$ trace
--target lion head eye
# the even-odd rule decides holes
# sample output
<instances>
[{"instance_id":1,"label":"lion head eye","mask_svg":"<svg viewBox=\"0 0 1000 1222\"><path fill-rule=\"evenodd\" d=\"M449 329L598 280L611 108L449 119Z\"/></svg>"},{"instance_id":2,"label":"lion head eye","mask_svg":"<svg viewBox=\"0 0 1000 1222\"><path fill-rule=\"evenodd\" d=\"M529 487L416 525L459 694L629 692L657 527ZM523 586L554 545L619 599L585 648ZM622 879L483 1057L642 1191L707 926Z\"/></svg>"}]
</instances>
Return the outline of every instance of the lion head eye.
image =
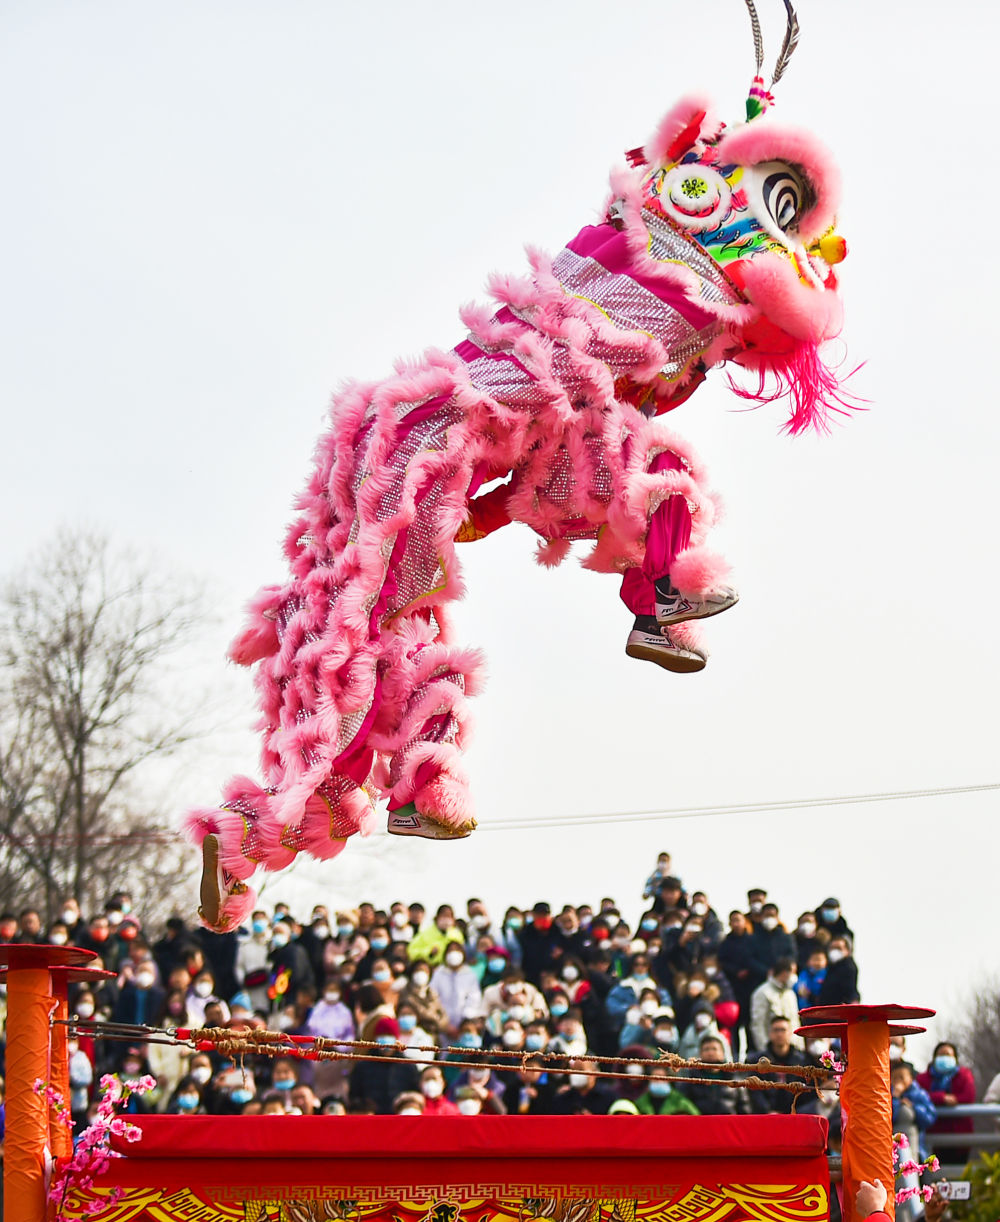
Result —
<instances>
[{"instance_id":1,"label":"lion head eye","mask_svg":"<svg viewBox=\"0 0 1000 1222\"><path fill-rule=\"evenodd\" d=\"M801 173L787 163L781 162L768 162L755 166L753 172L758 186L761 209L767 219L783 233L794 231L800 218L813 201L811 189Z\"/></svg>"}]
</instances>

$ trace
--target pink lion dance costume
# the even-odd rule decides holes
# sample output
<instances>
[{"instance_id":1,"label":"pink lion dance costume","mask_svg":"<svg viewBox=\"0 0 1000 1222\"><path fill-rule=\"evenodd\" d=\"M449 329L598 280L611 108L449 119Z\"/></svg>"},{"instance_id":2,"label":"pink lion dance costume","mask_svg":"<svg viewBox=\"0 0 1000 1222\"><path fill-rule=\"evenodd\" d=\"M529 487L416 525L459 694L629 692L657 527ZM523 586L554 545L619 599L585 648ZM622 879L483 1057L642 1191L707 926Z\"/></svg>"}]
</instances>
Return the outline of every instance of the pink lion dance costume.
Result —
<instances>
[{"instance_id":1,"label":"pink lion dance costume","mask_svg":"<svg viewBox=\"0 0 1000 1222\"><path fill-rule=\"evenodd\" d=\"M451 352L432 351L380 383L353 386L337 397L284 547L291 572L286 585L263 588L251 605L249 624L230 647L233 660L257 668L264 785L240 777L228 782L220 808L191 812L187 828L203 850L201 919L212 928L231 929L247 918L257 898L246 883L257 869L283 869L302 850L321 860L337 855L352 834L372 831L377 798L388 798L390 832L441 838L463 837L476 825L460 755L468 725L468 699L479 687L482 659L453 641L446 606L463 591L454 543L478 538L512 519L540 534L539 561L556 566L575 540L593 540L586 567L623 574L622 597L635 617L626 653L678 672L705 666L694 622L734 604L725 564L705 546L717 510L701 466L687 444L657 418L690 396L710 367L731 360L761 375L756 401L790 398L789 432L827 425L827 413L845 407L818 347L841 329L841 307L832 266L844 256L843 242L832 232L839 180L831 159L810 134L778 124L768 115L756 16L750 2L758 66L744 122L728 130L703 99L686 99L670 110L644 148L628 154L629 168L614 173L602 223L585 227L553 258L529 251L530 276L492 278L497 310L465 310L468 337ZM773 80L781 75L798 33L788 0L789 27ZM764 375L774 375L778 389L765 395ZM508 480L477 497L481 487L503 476Z\"/></svg>"}]
</instances>

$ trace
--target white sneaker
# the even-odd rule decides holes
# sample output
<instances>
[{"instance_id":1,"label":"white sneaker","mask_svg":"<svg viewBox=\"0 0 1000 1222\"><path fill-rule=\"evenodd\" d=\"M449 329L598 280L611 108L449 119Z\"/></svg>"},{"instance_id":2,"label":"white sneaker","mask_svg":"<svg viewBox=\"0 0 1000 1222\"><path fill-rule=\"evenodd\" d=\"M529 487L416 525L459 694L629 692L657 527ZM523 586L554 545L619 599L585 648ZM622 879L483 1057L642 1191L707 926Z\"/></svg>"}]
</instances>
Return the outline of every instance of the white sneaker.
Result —
<instances>
[{"instance_id":1,"label":"white sneaker","mask_svg":"<svg viewBox=\"0 0 1000 1222\"><path fill-rule=\"evenodd\" d=\"M625 652L630 657L652 662L675 673L692 673L704 669L707 660L705 655L693 649L685 647L674 640L666 626L656 624L653 617L642 616L636 618L636 623L629 635Z\"/></svg>"},{"instance_id":2,"label":"white sneaker","mask_svg":"<svg viewBox=\"0 0 1000 1222\"><path fill-rule=\"evenodd\" d=\"M662 578L655 584L656 598L655 614L657 622L662 626L683 622L687 620L707 618L727 610L739 601L738 593L732 587L722 587L705 595L703 599L693 601L686 598L673 587L668 578Z\"/></svg>"},{"instance_id":3,"label":"white sneaker","mask_svg":"<svg viewBox=\"0 0 1000 1222\"><path fill-rule=\"evenodd\" d=\"M437 840L452 840L469 836L476 825L474 819L458 828L440 822L417 810L412 802L388 813L387 831L391 834L403 836L414 836Z\"/></svg>"}]
</instances>

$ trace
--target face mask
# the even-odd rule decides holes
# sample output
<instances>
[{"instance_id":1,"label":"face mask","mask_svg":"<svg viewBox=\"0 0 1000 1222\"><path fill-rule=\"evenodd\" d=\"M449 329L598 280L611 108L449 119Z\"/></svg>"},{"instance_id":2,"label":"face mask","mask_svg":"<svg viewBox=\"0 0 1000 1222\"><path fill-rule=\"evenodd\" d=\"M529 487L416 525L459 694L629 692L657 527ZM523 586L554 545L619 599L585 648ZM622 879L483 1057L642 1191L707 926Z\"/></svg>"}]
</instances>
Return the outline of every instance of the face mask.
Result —
<instances>
[{"instance_id":1,"label":"face mask","mask_svg":"<svg viewBox=\"0 0 1000 1222\"><path fill-rule=\"evenodd\" d=\"M401 1109L395 1114L408 1116L413 1115L422 1115L420 1108L406 1107Z\"/></svg>"},{"instance_id":2,"label":"face mask","mask_svg":"<svg viewBox=\"0 0 1000 1222\"><path fill-rule=\"evenodd\" d=\"M717 977L719 969L714 965L705 965L703 969L706 975L711 979Z\"/></svg>"},{"instance_id":3,"label":"face mask","mask_svg":"<svg viewBox=\"0 0 1000 1222\"><path fill-rule=\"evenodd\" d=\"M196 1094L185 1094L177 1096L176 1102L178 1107L184 1111L192 1111L197 1108L199 1101L199 1096Z\"/></svg>"},{"instance_id":4,"label":"face mask","mask_svg":"<svg viewBox=\"0 0 1000 1222\"><path fill-rule=\"evenodd\" d=\"M693 1024L696 1030L701 1031L705 1030L711 1023L712 1019L710 1015L706 1013L698 1013L693 1020Z\"/></svg>"},{"instance_id":5,"label":"face mask","mask_svg":"<svg viewBox=\"0 0 1000 1222\"><path fill-rule=\"evenodd\" d=\"M254 1092L247 1088L240 1087L235 1089L230 1092L230 1098L234 1104L241 1106L252 1100L254 1096Z\"/></svg>"},{"instance_id":6,"label":"face mask","mask_svg":"<svg viewBox=\"0 0 1000 1222\"><path fill-rule=\"evenodd\" d=\"M840 961L845 957L845 952L843 950L834 948L828 952L828 959L829 963L834 964Z\"/></svg>"},{"instance_id":7,"label":"face mask","mask_svg":"<svg viewBox=\"0 0 1000 1222\"><path fill-rule=\"evenodd\" d=\"M271 940L271 945L272 949L279 949L288 944L289 939L287 935L281 934L273 934Z\"/></svg>"},{"instance_id":8,"label":"face mask","mask_svg":"<svg viewBox=\"0 0 1000 1222\"><path fill-rule=\"evenodd\" d=\"M398 1041L390 1034L384 1034L376 1036L376 1043L384 1046L393 1045Z\"/></svg>"},{"instance_id":9,"label":"face mask","mask_svg":"<svg viewBox=\"0 0 1000 1222\"><path fill-rule=\"evenodd\" d=\"M326 940L330 934L330 929L328 925L324 923L312 925L312 931L315 937L321 940Z\"/></svg>"},{"instance_id":10,"label":"face mask","mask_svg":"<svg viewBox=\"0 0 1000 1222\"><path fill-rule=\"evenodd\" d=\"M98 943L102 943L108 939L109 935L109 931L102 927L95 930L91 931L90 936L93 941Z\"/></svg>"},{"instance_id":11,"label":"face mask","mask_svg":"<svg viewBox=\"0 0 1000 1222\"><path fill-rule=\"evenodd\" d=\"M777 918L770 916L762 919L761 924L766 931L771 931L775 929L778 923Z\"/></svg>"},{"instance_id":12,"label":"face mask","mask_svg":"<svg viewBox=\"0 0 1000 1222\"><path fill-rule=\"evenodd\" d=\"M654 1097L667 1097L672 1091L672 1087L669 1082L661 1080L653 1080L649 1086L649 1093Z\"/></svg>"},{"instance_id":13,"label":"face mask","mask_svg":"<svg viewBox=\"0 0 1000 1222\"><path fill-rule=\"evenodd\" d=\"M566 1014L568 1010L568 1004L557 1002L551 1005L550 1012L556 1018L560 1017Z\"/></svg>"},{"instance_id":14,"label":"face mask","mask_svg":"<svg viewBox=\"0 0 1000 1222\"><path fill-rule=\"evenodd\" d=\"M142 1067L140 1063L132 1061L123 1064L122 1073L128 1077L136 1077L141 1073Z\"/></svg>"},{"instance_id":15,"label":"face mask","mask_svg":"<svg viewBox=\"0 0 1000 1222\"><path fill-rule=\"evenodd\" d=\"M812 922L802 922L798 927L799 934L805 938L812 938L816 932L816 925Z\"/></svg>"},{"instance_id":16,"label":"face mask","mask_svg":"<svg viewBox=\"0 0 1000 1222\"><path fill-rule=\"evenodd\" d=\"M507 922L507 928L515 931L520 930L523 926L523 919L519 917L510 917Z\"/></svg>"},{"instance_id":17,"label":"face mask","mask_svg":"<svg viewBox=\"0 0 1000 1222\"><path fill-rule=\"evenodd\" d=\"M207 1066L199 1066L192 1069L190 1075L199 1085L203 1085L207 1084L211 1077L211 1069Z\"/></svg>"},{"instance_id":18,"label":"face mask","mask_svg":"<svg viewBox=\"0 0 1000 1222\"><path fill-rule=\"evenodd\" d=\"M471 918L471 923L478 929L484 929L488 927L490 923L488 915L484 914L477 914Z\"/></svg>"},{"instance_id":19,"label":"face mask","mask_svg":"<svg viewBox=\"0 0 1000 1222\"><path fill-rule=\"evenodd\" d=\"M416 1015L406 1014L398 1017L397 1021L401 1031L407 1033L416 1029Z\"/></svg>"},{"instance_id":20,"label":"face mask","mask_svg":"<svg viewBox=\"0 0 1000 1222\"><path fill-rule=\"evenodd\" d=\"M329 1004L337 1004L341 999L341 994L339 990L329 990L324 993L324 1001Z\"/></svg>"},{"instance_id":21,"label":"face mask","mask_svg":"<svg viewBox=\"0 0 1000 1222\"><path fill-rule=\"evenodd\" d=\"M643 1012L640 1006L633 1006L628 1009L626 1013L626 1023L633 1025L638 1024L641 1020Z\"/></svg>"},{"instance_id":22,"label":"face mask","mask_svg":"<svg viewBox=\"0 0 1000 1222\"><path fill-rule=\"evenodd\" d=\"M294 1078L285 1078L287 1079L273 1080L272 1085L274 1088L282 1091L289 1091L294 1087L295 1083Z\"/></svg>"},{"instance_id":23,"label":"face mask","mask_svg":"<svg viewBox=\"0 0 1000 1222\"><path fill-rule=\"evenodd\" d=\"M670 1027L663 1027L655 1029L654 1036L658 1044L668 1046L674 1043L676 1036L674 1029Z\"/></svg>"},{"instance_id":24,"label":"face mask","mask_svg":"<svg viewBox=\"0 0 1000 1222\"><path fill-rule=\"evenodd\" d=\"M370 945L373 950L380 951L385 950L389 944L388 938L382 937L373 937L370 942Z\"/></svg>"},{"instance_id":25,"label":"face mask","mask_svg":"<svg viewBox=\"0 0 1000 1222\"><path fill-rule=\"evenodd\" d=\"M490 1073L490 1069L477 1069L468 1071L468 1079L471 1084L478 1085L485 1085L489 1079Z\"/></svg>"},{"instance_id":26,"label":"face mask","mask_svg":"<svg viewBox=\"0 0 1000 1222\"><path fill-rule=\"evenodd\" d=\"M502 1037L502 1042L506 1048L515 1048L520 1046L522 1041L521 1033L515 1029L508 1029L503 1032Z\"/></svg>"},{"instance_id":27,"label":"face mask","mask_svg":"<svg viewBox=\"0 0 1000 1222\"><path fill-rule=\"evenodd\" d=\"M206 999L212 996L214 985L212 981L198 981L194 986L194 992L199 998Z\"/></svg>"},{"instance_id":28,"label":"face mask","mask_svg":"<svg viewBox=\"0 0 1000 1222\"><path fill-rule=\"evenodd\" d=\"M824 1051L826 1050L826 1044L822 1041L813 1040L808 1042L806 1045L806 1049L810 1056L817 1057Z\"/></svg>"},{"instance_id":29,"label":"face mask","mask_svg":"<svg viewBox=\"0 0 1000 1222\"><path fill-rule=\"evenodd\" d=\"M640 928L647 932L655 930L659 924L655 918L644 918L641 922Z\"/></svg>"},{"instance_id":30,"label":"face mask","mask_svg":"<svg viewBox=\"0 0 1000 1222\"><path fill-rule=\"evenodd\" d=\"M346 938L351 936L354 932L354 926L350 924L345 923L338 925L338 933L341 938Z\"/></svg>"},{"instance_id":31,"label":"face mask","mask_svg":"<svg viewBox=\"0 0 1000 1222\"><path fill-rule=\"evenodd\" d=\"M450 920L435 921L437 929L442 933L447 933L452 928L453 922Z\"/></svg>"},{"instance_id":32,"label":"face mask","mask_svg":"<svg viewBox=\"0 0 1000 1222\"><path fill-rule=\"evenodd\" d=\"M461 1047L473 1049L479 1049L482 1045L482 1039L477 1033L471 1032L464 1032L458 1037L458 1042Z\"/></svg>"},{"instance_id":33,"label":"face mask","mask_svg":"<svg viewBox=\"0 0 1000 1222\"><path fill-rule=\"evenodd\" d=\"M136 983L137 987L144 990L150 988L155 982L155 974L148 972L144 972L136 974Z\"/></svg>"},{"instance_id":34,"label":"face mask","mask_svg":"<svg viewBox=\"0 0 1000 1222\"><path fill-rule=\"evenodd\" d=\"M525 1047L530 1051L540 1051L545 1047L546 1039L543 1035L533 1032L526 1035Z\"/></svg>"},{"instance_id":35,"label":"face mask","mask_svg":"<svg viewBox=\"0 0 1000 1222\"><path fill-rule=\"evenodd\" d=\"M82 1019L89 1019L94 1014L94 1004L87 1002L81 1002L76 1008L76 1015Z\"/></svg>"},{"instance_id":36,"label":"face mask","mask_svg":"<svg viewBox=\"0 0 1000 1222\"><path fill-rule=\"evenodd\" d=\"M601 938L598 943L599 948L603 951L608 951L611 947L611 943L610 939L606 938Z\"/></svg>"},{"instance_id":37,"label":"face mask","mask_svg":"<svg viewBox=\"0 0 1000 1222\"><path fill-rule=\"evenodd\" d=\"M696 935L701 934L702 930L701 924L687 924L686 930L689 934Z\"/></svg>"},{"instance_id":38,"label":"face mask","mask_svg":"<svg viewBox=\"0 0 1000 1222\"><path fill-rule=\"evenodd\" d=\"M117 910L112 910L106 915L110 926L117 927L123 919L124 913Z\"/></svg>"},{"instance_id":39,"label":"face mask","mask_svg":"<svg viewBox=\"0 0 1000 1222\"><path fill-rule=\"evenodd\" d=\"M750 911L755 914L759 913L763 906L763 902L759 900L753 900L750 904Z\"/></svg>"},{"instance_id":40,"label":"face mask","mask_svg":"<svg viewBox=\"0 0 1000 1222\"><path fill-rule=\"evenodd\" d=\"M793 972L789 974L786 987L793 988L797 985L799 978L797 974Z\"/></svg>"},{"instance_id":41,"label":"face mask","mask_svg":"<svg viewBox=\"0 0 1000 1222\"><path fill-rule=\"evenodd\" d=\"M839 915L839 909L835 908L826 908L821 909L821 914L824 921L828 923L832 923L836 921Z\"/></svg>"},{"instance_id":42,"label":"face mask","mask_svg":"<svg viewBox=\"0 0 1000 1222\"><path fill-rule=\"evenodd\" d=\"M688 994L691 996L697 996L704 992L706 985L704 981L695 979L690 981L688 985Z\"/></svg>"},{"instance_id":43,"label":"face mask","mask_svg":"<svg viewBox=\"0 0 1000 1222\"><path fill-rule=\"evenodd\" d=\"M408 922L406 914L402 912L396 912L391 915L390 922L394 928L400 929L404 927Z\"/></svg>"},{"instance_id":44,"label":"face mask","mask_svg":"<svg viewBox=\"0 0 1000 1222\"><path fill-rule=\"evenodd\" d=\"M294 1016L286 1013L281 1013L277 1019L276 1024L278 1031L290 1031L296 1024L296 1020Z\"/></svg>"},{"instance_id":45,"label":"face mask","mask_svg":"<svg viewBox=\"0 0 1000 1222\"><path fill-rule=\"evenodd\" d=\"M412 982L416 987L421 988L425 987L429 982L429 973L423 970L418 970L413 973L411 978Z\"/></svg>"},{"instance_id":46,"label":"face mask","mask_svg":"<svg viewBox=\"0 0 1000 1222\"><path fill-rule=\"evenodd\" d=\"M589 1082L589 1076L584 1074L569 1074L569 1083L572 1088L579 1090L585 1088Z\"/></svg>"},{"instance_id":47,"label":"face mask","mask_svg":"<svg viewBox=\"0 0 1000 1222\"><path fill-rule=\"evenodd\" d=\"M422 1093L428 1098L437 1098L443 1093L443 1081L437 1078L433 1078L425 1081L421 1084Z\"/></svg>"},{"instance_id":48,"label":"face mask","mask_svg":"<svg viewBox=\"0 0 1000 1222\"><path fill-rule=\"evenodd\" d=\"M933 1065L936 1072L940 1074L947 1073L957 1068L957 1061L955 1057L950 1055L939 1055L934 1058Z\"/></svg>"},{"instance_id":49,"label":"face mask","mask_svg":"<svg viewBox=\"0 0 1000 1222\"><path fill-rule=\"evenodd\" d=\"M699 901L692 904L691 912L699 916L704 916L708 910L707 904L703 902Z\"/></svg>"},{"instance_id":50,"label":"face mask","mask_svg":"<svg viewBox=\"0 0 1000 1222\"><path fill-rule=\"evenodd\" d=\"M552 927L552 919L550 915L540 915L535 917L534 922L533 921L535 928L542 932L546 932Z\"/></svg>"},{"instance_id":51,"label":"face mask","mask_svg":"<svg viewBox=\"0 0 1000 1222\"><path fill-rule=\"evenodd\" d=\"M903 1059L903 1049L897 1045L890 1045L889 1052L889 1057L890 1061L899 1061Z\"/></svg>"},{"instance_id":52,"label":"face mask","mask_svg":"<svg viewBox=\"0 0 1000 1222\"><path fill-rule=\"evenodd\" d=\"M457 1104L460 1114L470 1115L479 1114L481 1106L479 1101L475 1099L462 1099Z\"/></svg>"},{"instance_id":53,"label":"face mask","mask_svg":"<svg viewBox=\"0 0 1000 1222\"><path fill-rule=\"evenodd\" d=\"M641 1002L639 1008L641 1014L651 1016L659 1007L658 1001L652 999L648 999Z\"/></svg>"},{"instance_id":54,"label":"face mask","mask_svg":"<svg viewBox=\"0 0 1000 1222\"><path fill-rule=\"evenodd\" d=\"M501 957L492 957L488 959L488 968L491 973L496 974L502 973L506 967L506 960Z\"/></svg>"},{"instance_id":55,"label":"face mask","mask_svg":"<svg viewBox=\"0 0 1000 1222\"><path fill-rule=\"evenodd\" d=\"M464 963L464 955L460 952L449 952L445 957L445 961L448 966L456 969Z\"/></svg>"},{"instance_id":56,"label":"face mask","mask_svg":"<svg viewBox=\"0 0 1000 1222\"><path fill-rule=\"evenodd\" d=\"M68 935L64 933L55 933L50 936L49 940L50 944L59 946L67 944L68 940Z\"/></svg>"},{"instance_id":57,"label":"face mask","mask_svg":"<svg viewBox=\"0 0 1000 1222\"><path fill-rule=\"evenodd\" d=\"M259 918L252 921L252 934L259 935L266 933L268 927L266 920Z\"/></svg>"},{"instance_id":58,"label":"face mask","mask_svg":"<svg viewBox=\"0 0 1000 1222\"><path fill-rule=\"evenodd\" d=\"M66 908L62 911L61 916L63 923L70 927L76 924L79 919L79 915L74 910Z\"/></svg>"},{"instance_id":59,"label":"face mask","mask_svg":"<svg viewBox=\"0 0 1000 1222\"><path fill-rule=\"evenodd\" d=\"M569 982L573 982L577 980L580 974L578 968L573 965L567 965L562 972L562 978Z\"/></svg>"},{"instance_id":60,"label":"face mask","mask_svg":"<svg viewBox=\"0 0 1000 1222\"><path fill-rule=\"evenodd\" d=\"M388 969L377 969L372 974L372 979L377 982L387 982L392 980L392 972Z\"/></svg>"}]
</instances>

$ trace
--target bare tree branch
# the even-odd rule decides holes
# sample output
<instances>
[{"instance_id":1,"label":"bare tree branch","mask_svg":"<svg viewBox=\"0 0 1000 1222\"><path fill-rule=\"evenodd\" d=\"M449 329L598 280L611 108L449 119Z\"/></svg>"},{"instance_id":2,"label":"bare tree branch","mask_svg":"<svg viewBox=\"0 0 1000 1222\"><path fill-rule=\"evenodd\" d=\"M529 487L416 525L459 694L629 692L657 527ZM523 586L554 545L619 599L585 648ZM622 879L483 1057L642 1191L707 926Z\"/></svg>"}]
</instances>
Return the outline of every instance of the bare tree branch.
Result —
<instances>
[{"instance_id":1,"label":"bare tree branch","mask_svg":"<svg viewBox=\"0 0 1000 1222\"><path fill-rule=\"evenodd\" d=\"M0 592L0 907L35 904L43 893L49 917L62 895L75 894L81 903L94 905L134 867L133 889L168 896L183 873L183 851L153 807L130 791L129 781L142 765L174 752L193 737L192 711L166 707L161 688L171 656L189 641L201 618L197 597L179 593L129 555L112 551L106 539L93 533L65 531L36 560L32 569L7 582Z\"/></svg>"}]
</instances>

